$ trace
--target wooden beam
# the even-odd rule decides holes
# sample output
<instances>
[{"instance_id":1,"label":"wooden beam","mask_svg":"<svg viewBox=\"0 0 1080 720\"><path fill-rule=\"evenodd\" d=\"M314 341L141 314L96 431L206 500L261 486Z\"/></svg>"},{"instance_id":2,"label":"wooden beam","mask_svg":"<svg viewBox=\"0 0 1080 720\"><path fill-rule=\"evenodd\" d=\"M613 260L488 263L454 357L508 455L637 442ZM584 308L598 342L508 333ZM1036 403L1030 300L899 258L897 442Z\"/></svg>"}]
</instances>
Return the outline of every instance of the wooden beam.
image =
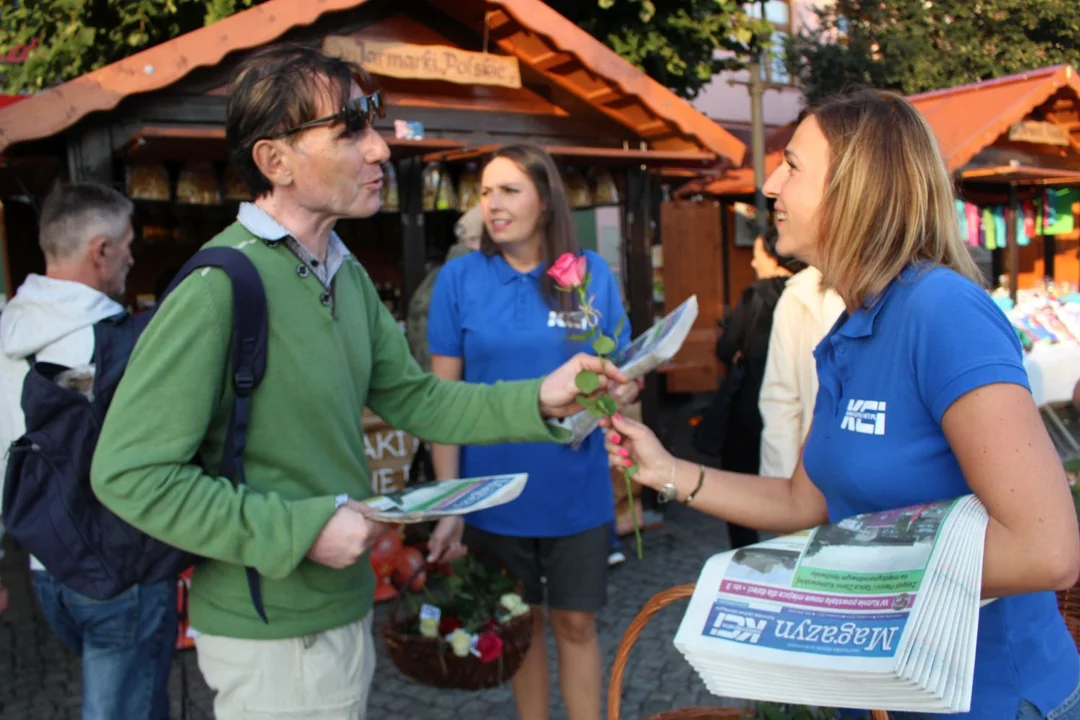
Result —
<instances>
[{"instance_id":1,"label":"wooden beam","mask_svg":"<svg viewBox=\"0 0 1080 720\"><path fill-rule=\"evenodd\" d=\"M535 57L529 61L533 68L543 73L553 72L562 66L569 64L577 64L577 60L570 54L556 51L552 51L544 55Z\"/></svg>"},{"instance_id":2,"label":"wooden beam","mask_svg":"<svg viewBox=\"0 0 1080 720\"><path fill-rule=\"evenodd\" d=\"M621 93L610 86L605 86L604 88L587 94L584 99L591 103L598 105L604 105L622 97Z\"/></svg>"},{"instance_id":3,"label":"wooden beam","mask_svg":"<svg viewBox=\"0 0 1080 720\"><path fill-rule=\"evenodd\" d=\"M400 216L402 224L402 260L404 285L402 299L403 306L407 308L413 294L423 280L426 248L423 205L423 159L417 155L397 163L398 168L397 173L400 203Z\"/></svg>"},{"instance_id":4,"label":"wooden beam","mask_svg":"<svg viewBox=\"0 0 1080 720\"><path fill-rule=\"evenodd\" d=\"M87 181L97 182L112 187L114 182L113 165L113 148L109 125L101 122L93 123L87 122L70 134L67 144L68 176L72 182Z\"/></svg>"},{"instance_id":5,"label":"wooden beam","mask_svg":"<svg viewBox=\"0 0 1080 720\"><path fill-rule=\"evenodd\" d=\"M1070 127L1059 121L1053 113L1046 113L1046 119L1052 124L1062 127L1065 131L1071 148L1080 155L1080 142L1073 135L1070 129ZM1075 123L1070 123L1070 125L1075 125Z\"/></svg>"}]
</instances>

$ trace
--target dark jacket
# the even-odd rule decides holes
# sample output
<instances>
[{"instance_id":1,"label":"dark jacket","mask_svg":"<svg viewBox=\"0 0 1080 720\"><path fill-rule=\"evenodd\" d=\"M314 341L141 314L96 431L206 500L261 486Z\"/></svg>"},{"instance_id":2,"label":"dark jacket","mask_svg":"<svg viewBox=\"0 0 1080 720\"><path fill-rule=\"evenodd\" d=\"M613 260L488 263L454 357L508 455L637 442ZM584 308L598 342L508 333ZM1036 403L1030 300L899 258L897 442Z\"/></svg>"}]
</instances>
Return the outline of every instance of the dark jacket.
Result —
<instances>
[{"instance_id":1,"label":"dark jacket","mask_svg":"<svg viewBox=\"0 0 1080 720\"><path fill-rule=\"evenodd\" d=\"M721 468L735 471L757 474L760 458L760 440L763 424L757 404L764 376L774 310L789 277L777 277L754 282L747 288L738 304L730 313L725 323L724 331L716 345L716 355L725 368L725 375L730 376L733 363L743 363L745 374L742 384L732 401L726 436L722 441Z\"/></svg>"}]
</instances>

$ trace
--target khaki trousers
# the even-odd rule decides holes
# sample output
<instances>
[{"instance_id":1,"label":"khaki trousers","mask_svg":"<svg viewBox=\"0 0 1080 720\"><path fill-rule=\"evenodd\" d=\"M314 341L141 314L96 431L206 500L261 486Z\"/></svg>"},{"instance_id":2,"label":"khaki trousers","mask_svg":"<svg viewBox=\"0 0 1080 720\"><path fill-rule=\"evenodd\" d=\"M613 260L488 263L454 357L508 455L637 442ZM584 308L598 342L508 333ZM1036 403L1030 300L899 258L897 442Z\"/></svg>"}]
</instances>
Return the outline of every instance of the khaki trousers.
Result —
<instances>
[{"instance_id":1,"label":"khaki trousers","mask_svg":"<svg viewBox=\"0 0 1080 720\"><path fill-rule=\"evenodd\" d=\"M310 720L365 720L368 696L375 667L375 651L372 634L372 612L364 618L349 625L308 636L279 640L249 640L202 634L195 639L198 665L209 687L215 691L214 712L217 720L258 720L294 718Z\"/></svg>"}]
</instances>

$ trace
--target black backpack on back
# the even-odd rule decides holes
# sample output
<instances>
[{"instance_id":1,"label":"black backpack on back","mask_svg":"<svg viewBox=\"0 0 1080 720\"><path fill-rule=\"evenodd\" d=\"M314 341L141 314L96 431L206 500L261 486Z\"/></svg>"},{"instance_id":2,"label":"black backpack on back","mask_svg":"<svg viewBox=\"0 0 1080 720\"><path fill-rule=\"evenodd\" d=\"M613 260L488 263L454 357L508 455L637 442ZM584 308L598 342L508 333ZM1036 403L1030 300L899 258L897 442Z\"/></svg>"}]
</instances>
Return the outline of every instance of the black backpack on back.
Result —
<instances>
[{"instance_id":1,"label":"black backpack on back","mask_svg":"<svg viewBox=\"0 0 1080 720\"><path fill-rule=\"evenodd\" d=\"M106 413L137 340L149 322L152 312L133 317L126 313L95 323L93 394L59 385L56 378L69 368L32 359L23 387L22 406L26 419L26 432L10 447L3 496L3 516L7 531L21 546L36 557L57 580L81 594L100 600L110 599L136 583L146 584L171 579L200 559L151 537L120 519L96 498L90 484L91 462ZM232 356L234 403L219 474L240 483L245 483L242 458L247 432L251 394L265 373L267 340L266 296L257 271L246 255L232 248L218 247L201 250L190 259L171 282L161 301L191 272L204 266L225 269L233 287L233 321ZM247 569L255 608L265 622L256 571Z\"/></svg>"}]
</instances>

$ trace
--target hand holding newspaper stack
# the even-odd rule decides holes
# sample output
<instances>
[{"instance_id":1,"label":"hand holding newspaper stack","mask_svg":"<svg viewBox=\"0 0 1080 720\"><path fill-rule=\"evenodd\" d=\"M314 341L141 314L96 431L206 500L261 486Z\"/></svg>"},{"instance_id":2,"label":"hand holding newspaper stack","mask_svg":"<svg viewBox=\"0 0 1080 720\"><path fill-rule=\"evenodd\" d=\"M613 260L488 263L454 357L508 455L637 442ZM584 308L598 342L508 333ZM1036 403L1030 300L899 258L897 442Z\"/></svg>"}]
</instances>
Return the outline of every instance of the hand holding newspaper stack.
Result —
<instances>
[{"instance_id":1,"label":"hand holding newspaper stack","mask_svg":"<svg viewBox=\"0 0 1080 720\"><path fill-rule=\"evenodd\" d=\"M729 697L817 706L942 713L970 711L987 513L975 495L955 500L863 515L715 556L706 563L674 642L713 694Z\"/></svg>"},{"instance_id":2,"label":"hand holding newspaper stack","mask_svg":"<svg viewBox=\"0 0 1080 720\"><path fill-rule=\"evenodd\" d=\"M376 496L362 502L375 511L370 517L376 521L401 524L419 523L448 516L465 514L505 504L517 498L523 490L529 474L520 473L476 478L446 480L417 484L392 494Z\"/></svg>"},{"instance_id":3,"label":"hand holding newspaper stack","mask_svg":"<svg viewBox=\"0 0 1080 720\"><path fill-rule=\"evenodd\" d=\"M626 347L611 355L610 359L630 381L642 377L673 358L680 349L693 325L698 313L697 297L693 295L660 321L655 324ZM570 417L563 423L572 433L571 444L576 450L585 438L597 428L599 419L585 410Z\"/></svg>"}]
</instances>

